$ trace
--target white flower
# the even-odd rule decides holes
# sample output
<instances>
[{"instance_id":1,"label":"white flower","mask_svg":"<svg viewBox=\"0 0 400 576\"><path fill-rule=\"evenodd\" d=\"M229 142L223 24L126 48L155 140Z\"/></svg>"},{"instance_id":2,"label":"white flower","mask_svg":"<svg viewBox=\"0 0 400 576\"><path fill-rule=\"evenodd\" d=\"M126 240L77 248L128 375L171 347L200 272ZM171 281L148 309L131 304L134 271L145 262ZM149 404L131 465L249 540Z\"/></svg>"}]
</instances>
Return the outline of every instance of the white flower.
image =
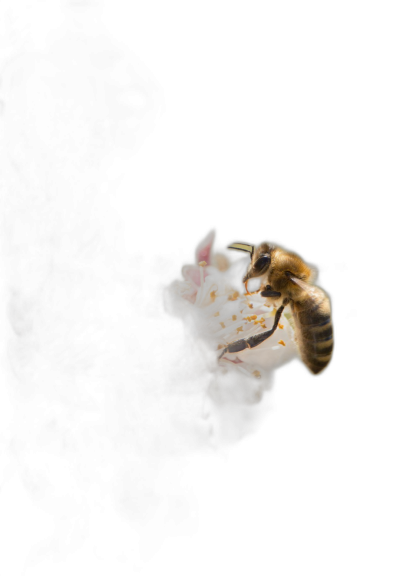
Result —
<instances>
[{"instance_id":1,"label":"white flower","mask_svg":"<svg viewBox=\"0 0 400 576\"><path fill-rule=\"evenodd\" d=\"M234 370L257 379L266 377L272 369L290 360L295 354L293 322L289 307L285 309L277 329L273 335L257 347L232 354L225 354L222 358L218 359L223 348L233 341L271 329L276 310L272 302L256 294L246 295L241 281L244 269L248 264L248 256L233 264L223 254L213 254L212 250L215 234L211 231L195 250L196 264L183 266L182 273L184 279L175 281L169 288L169 310L180 316L194 329L196 336L206 343L215 353L215 363L220 371Z\"/></svg>"}]
</instances>

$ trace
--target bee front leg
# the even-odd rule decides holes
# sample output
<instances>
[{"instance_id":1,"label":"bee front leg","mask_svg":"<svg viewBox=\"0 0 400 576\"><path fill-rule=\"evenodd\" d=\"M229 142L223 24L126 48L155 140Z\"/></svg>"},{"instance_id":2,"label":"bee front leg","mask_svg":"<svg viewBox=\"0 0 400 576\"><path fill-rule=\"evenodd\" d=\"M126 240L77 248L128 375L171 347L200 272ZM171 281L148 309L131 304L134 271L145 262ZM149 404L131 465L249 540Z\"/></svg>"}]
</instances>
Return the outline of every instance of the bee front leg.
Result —
<instances>
[{"instance_id":1,"label":"bee front leg","mask_svg":"<svg viewBox=\"0 0 400 576\"><path fill-rule=\"evenodd\" d=\"M269 285L268 285L264 287L261 292L261 296L265 297L274 298L279 298L281 295L281 293L273 290L271 286Z\"/></svg>"},{"instance_id":2,"label":"bee front leg","mask_svg":"<svg viewBox=\"0 0 400 576\"><path fill-rule=\"evenodd\" d=\"M242 351L247 348L251 349L259 345L271 336L275 331L278 325L280 318L285 307L289 300L285 299L283 303L277 311L275 317L274 323L271 329L249 337L234 341L226 346L223 350L221 354L218 359L220 359L227 353L233 353Z\"/></svg>"}]
</instances>

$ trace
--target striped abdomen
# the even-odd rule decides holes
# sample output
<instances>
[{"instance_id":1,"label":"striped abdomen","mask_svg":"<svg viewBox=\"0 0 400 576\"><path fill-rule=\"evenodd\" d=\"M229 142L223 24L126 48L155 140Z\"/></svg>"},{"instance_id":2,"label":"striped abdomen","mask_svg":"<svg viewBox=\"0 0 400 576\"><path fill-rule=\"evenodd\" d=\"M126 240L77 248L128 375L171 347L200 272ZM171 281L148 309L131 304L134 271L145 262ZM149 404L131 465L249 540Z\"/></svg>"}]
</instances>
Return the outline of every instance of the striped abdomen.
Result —
<instances>
[{"instance_id":1,"label":"striped abdomen","mask_svg":"<svg viewBox=\"0 0 400 576\"><path fill-rule=\"evenodd\" d=\"M296 331L296 338L300 353L303 361L312 372L316 374L323 370L327 365L331 359L333 348L333 331L329 299L323 291L313 286L313 297L308 297L303 301L291 303L292 312L294 319Z\"/></svg>"}]
</instances>

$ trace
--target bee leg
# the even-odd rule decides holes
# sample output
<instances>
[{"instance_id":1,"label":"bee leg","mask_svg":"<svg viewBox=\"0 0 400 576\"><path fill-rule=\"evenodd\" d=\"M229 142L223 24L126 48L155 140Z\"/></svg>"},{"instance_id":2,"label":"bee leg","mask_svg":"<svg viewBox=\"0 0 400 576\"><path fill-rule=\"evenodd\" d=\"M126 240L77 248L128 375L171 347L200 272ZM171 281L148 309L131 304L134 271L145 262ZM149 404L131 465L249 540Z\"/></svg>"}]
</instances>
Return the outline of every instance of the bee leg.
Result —
<instances>
[{"instance_id":1,"label":"bee leg","mask_svg":"<svg viewBox=\"0 0 400 576\"><path fill-rule=\"evenodd\" d=\"M230 353L239 352L247 348L253 348L257 346L263 342L271 336L275 331L278 325L280 318L285 307L288 302L288 299L285 299L283 303L277 311L275 317L274 323L271 329L261 333L245 338L235 341L229 344L223 350L221 354L218 359L221 359L226 353Z\"/></svg>"},{"instance_id":2,"label":"bee leg","mask_svg":"<svg viewBox=\"0 0 400 576\"><path fill-rule=\"evenodd\" d=\"M265 297L274 298L278 298L282 295L280 294L282 293L272 290L272 286L268 285L262 290L261 295L261 296Z\"/></svg>"}]
</instances>

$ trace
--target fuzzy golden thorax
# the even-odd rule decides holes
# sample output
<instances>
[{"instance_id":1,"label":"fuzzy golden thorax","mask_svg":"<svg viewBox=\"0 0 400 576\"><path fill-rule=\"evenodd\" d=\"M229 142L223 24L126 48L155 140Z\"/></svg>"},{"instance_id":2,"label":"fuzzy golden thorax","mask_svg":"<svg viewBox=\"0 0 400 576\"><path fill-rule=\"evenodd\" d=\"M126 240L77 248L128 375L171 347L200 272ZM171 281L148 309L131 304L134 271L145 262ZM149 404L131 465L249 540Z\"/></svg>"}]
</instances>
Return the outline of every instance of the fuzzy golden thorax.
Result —
<instances>
[{"instance_id":1,"label":"fuzzy golden thorax","mask_svg":"<svg viewBox=\"0 0 400 576\"><path fill-rule=\"evenodd\" d=\"M290 278L292 276L306 283L312 280L312 271L299 256L295 254L278 247L274 247L266 243L263 243L255 249L248 269L243 281L245 282L251 278L262 277L262 286L271 286L272 290L283 293L282 295L295 301L302 300L306 295L303 288L297 284L294 284Z\"/></svg>"},{"instance_id":2,"label":"fuzzy golden thorax","mask_svg":"<svg viewBox=\"0 0 400 576\"><path fill-rule=\"evenodd\" d=\"M277 248L272 252L271 259L271 264L268 271L268 284L272 286L272 289L282 293L284 296L296 301L301 300L307 296L302 287L292 282L291 277L297 278L304 282L308 282L311 278L312 274L311 270L299 256L293 253L287 252L281 248Z\"/></svg>"}]
</instances>

